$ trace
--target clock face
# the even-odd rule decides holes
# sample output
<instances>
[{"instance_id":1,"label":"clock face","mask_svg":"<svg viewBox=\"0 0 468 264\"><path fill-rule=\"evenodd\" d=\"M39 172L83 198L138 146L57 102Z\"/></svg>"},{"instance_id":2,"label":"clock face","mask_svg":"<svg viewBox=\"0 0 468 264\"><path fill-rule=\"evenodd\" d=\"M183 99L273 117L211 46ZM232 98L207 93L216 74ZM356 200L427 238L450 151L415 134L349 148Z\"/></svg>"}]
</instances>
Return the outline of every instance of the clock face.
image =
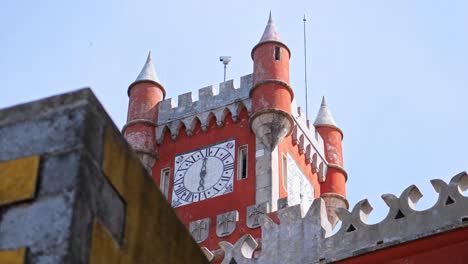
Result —
<instances>
[{"instance_id":1,"label":"clock face","mask_svg":"<svg viewBox=\"0 0 468 264\"><path fill-rule=\"evenodd\" d=\"M288 201L288 205L292 205L301 204L308 208L312 203L314 199L314 190L313 186L305 175L301 170L291 155L287 154L287 183Z\"/></svg>"},{"instance_id":2,"label":"clock face","mask_svg":"<svg viewBox=\"0 0 468 264\"><path fill-rule=\"evenodd\" d=\"M172 197L172 206L176 207L192 203L201 201L228 193L233 191L234 166L235 140L231 140L187 153L182 154L175 157L175 167Z\"/></svg>"}]
</instances>

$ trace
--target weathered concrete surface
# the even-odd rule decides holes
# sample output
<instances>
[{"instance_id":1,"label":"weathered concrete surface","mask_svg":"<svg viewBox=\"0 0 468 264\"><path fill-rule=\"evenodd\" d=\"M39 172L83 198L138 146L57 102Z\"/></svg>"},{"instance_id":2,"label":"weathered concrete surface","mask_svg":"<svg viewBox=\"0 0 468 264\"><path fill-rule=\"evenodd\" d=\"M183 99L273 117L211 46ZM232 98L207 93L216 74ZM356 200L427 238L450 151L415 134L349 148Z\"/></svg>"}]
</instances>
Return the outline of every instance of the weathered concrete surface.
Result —
<instances>
[{"instance_id":1,"label":"weathered concrete surface","mask_svg":"<svg viewBox=\"0 0 468 264\"><path fill-rule=\"evenodd\" d=\"M0 117L0 263L195 263L207 263L206 258L180 222L138 160L89 89L84 89L75 92L1 110Z\"/></svg>"}]
</instances>

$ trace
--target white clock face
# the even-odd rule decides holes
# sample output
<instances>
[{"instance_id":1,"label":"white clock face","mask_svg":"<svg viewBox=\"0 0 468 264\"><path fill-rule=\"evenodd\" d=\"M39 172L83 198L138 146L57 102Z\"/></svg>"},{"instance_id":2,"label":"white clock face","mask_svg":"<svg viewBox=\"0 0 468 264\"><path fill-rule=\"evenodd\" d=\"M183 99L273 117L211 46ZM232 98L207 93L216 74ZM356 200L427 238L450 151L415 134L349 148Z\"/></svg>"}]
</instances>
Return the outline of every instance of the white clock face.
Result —
<instances>
[{"instance_id":1,"label":"white clock face","mask_svg":"<svg viewBox=\"0 0 468 264\"><path fill-rule=\"evenodd\" d=\"M172 197L172 206L176 207L205 200L210 198L229 193L233 191L234 166L235 140L231 140L187 153L179 155L175 157L175 167Z\"/></svg>"},{"instance_id":2,"label":"white clock face","mask_svg":"<svg viewBox=\"0 0 468 264\"><path fill-rule=\"evenodd\" d=\"M313 186L305 175L301 170L291 155L287 154L287 183L288 201L288 205L293 205L300 204L304 205L304 209L308 209L308 208L312 203L314 199L314 190Z\"/></svg>"}]
</instances>

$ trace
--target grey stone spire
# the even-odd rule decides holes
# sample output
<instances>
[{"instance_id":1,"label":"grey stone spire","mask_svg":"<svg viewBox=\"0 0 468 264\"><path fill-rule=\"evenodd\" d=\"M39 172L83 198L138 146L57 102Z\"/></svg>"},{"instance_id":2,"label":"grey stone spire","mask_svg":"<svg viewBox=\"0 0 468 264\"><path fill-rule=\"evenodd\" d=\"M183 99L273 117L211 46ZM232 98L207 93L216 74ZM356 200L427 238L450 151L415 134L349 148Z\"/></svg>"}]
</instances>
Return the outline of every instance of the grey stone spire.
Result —
<instances>
[{"instance_id":1,"label":"grey stone spire","mask_svg":"<svg viewBox=\"0 0 468 264\"><path fill-rule=\"evenodd\" d=\"M280 36L279 35L276 29L276 27L270 11L269 18L267 25L261 38L259 42L259 43L263 42L272 41L276 41L281 42Z\"/></svg>"},{"instance_id":2,"label":"grey stone spire","mask_svg":"<svg viewBox=\"0 0 468 264\"><path fill-rule=\"evenodd\" d=\"M337 126L331 113L326 103L325 96L323 96L320 108L315 121L314 124L314 126L319 126L324 125L337 127Z\"/></svg>"},{"instance_id":3,"label":"grey stone spire","mask_svg":"<svg viewBox=\"0 0 468 264\"><path fill-rule=\"evenodd\" d=\"M128 88L127 92L130 97L130 89L135 85L142 82L149 82L153 83L159 87L162 91L165 98L166 91L165 90L161 84L155 70L152 60L151 52L150 50L146 61L140 73L134 82L131 83Z\"/></svg>"},{"instance_id":4,"label":"grey stone spire","mask_svg":"<svg viewBox=\"0 0 468 264\"><path fill-rule=\"evenodd\" d=\"M155 82L159 84L160 82L156 73L152 60L151 52L150 50L145 64L140 73L134 82L134 83L144 81L150 81Z\"/></svg>"}]
</instances>

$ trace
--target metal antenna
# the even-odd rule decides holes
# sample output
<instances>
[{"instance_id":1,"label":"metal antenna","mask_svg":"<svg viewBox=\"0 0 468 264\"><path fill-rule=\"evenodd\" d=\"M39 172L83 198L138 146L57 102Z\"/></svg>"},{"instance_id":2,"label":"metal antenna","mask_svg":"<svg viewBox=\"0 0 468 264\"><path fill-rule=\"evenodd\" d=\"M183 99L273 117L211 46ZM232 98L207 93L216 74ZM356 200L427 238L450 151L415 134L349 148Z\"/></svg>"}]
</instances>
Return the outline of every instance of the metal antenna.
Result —
<instances>
[{"instance_id":1,"label":"metal antenna","mask_svg":"<svg viewBox=\"0 0 468 264\"><path fill-rule=\"evenodd\" d=\"M222 62L224 66L224 83L226 80L226 76L227 66L231 61L231 57L229 56L220 56L219 58L220 62Z\"/></svg>"},{"instance_id":2,"label":"metal antenna","mask_svg":"<svg viewBox=\"0 0 468 264\"><path fill-rule=\"evenodd\" d=\"M306 116L306 120L310 120L308 118L308 93L307 74L307 54L306 35L306 24L307 18L305 14L304 15L303 19L304 35L304 70L305 88L305 98Z\"/></svg>"}]
</instances>

